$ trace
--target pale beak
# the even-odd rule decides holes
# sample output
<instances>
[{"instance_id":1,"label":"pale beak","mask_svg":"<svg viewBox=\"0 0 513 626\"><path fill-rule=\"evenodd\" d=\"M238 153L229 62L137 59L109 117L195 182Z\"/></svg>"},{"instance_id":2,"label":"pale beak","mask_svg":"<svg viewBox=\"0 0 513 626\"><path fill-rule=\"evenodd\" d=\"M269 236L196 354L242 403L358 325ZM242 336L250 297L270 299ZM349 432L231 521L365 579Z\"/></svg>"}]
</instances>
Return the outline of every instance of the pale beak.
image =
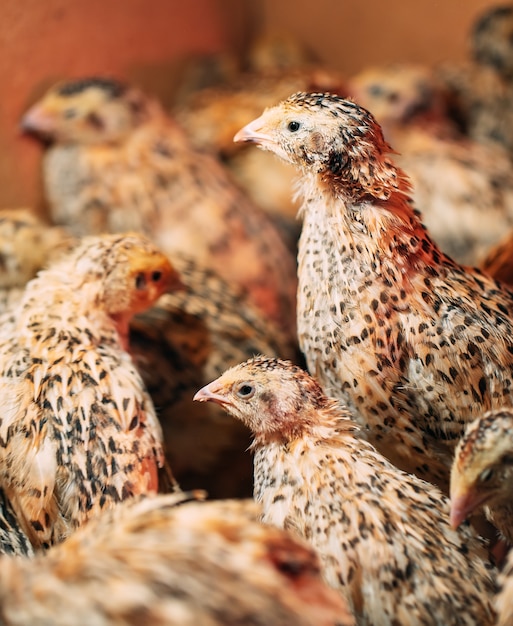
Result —
<instances>
[{"instance_id":1,"label":"pale beak","mask_svg":"<svg viewBox=\"0 0 513 626\"><path fill-rule=\"evenodd\" d=\"M476 494L471 491L466 491L451 497L450 508L450 523L452 528L456 529L475 511L488 500L489 494Z\"/></svg>"},{"instance_id":2,"label":"pale beak","mask_svg":"<svg viewBox=\"0 0 513 626\"><path fill-rule=\"evenodd\" d=\"M233 141L236 142L251 142L259 144L273 143L272 137L267 134L263 131L264 126L263 121L263 115L254 120L245 126L235 134Z\"/></svg>"},{"instance_id":3,"label":"pale beak","mask_svg":"<svg viewBox=\"0 0 513 626\"><path fill-rule=\"evenodd\" d=\"M205 402L210 401L218 404L222 406L227 406L232 404L226 397L222 395L218 392L216 393L214 386L215 380L214 383L210 383L199 390L193 397L193 401Z\"/></svg>"},{"instance_id":4,"label":"pale beak","mask_svg":"<svg viewBox=\"0 0 513 626\"><path fill-rule=\"evenodd\" d=\"M20 124L22 131L27 132L40 134L51 134L54 130L55 125L53 116L46 112L43 107L36 104L25 113L21 120Z\"/></svg>"}]
</instances>

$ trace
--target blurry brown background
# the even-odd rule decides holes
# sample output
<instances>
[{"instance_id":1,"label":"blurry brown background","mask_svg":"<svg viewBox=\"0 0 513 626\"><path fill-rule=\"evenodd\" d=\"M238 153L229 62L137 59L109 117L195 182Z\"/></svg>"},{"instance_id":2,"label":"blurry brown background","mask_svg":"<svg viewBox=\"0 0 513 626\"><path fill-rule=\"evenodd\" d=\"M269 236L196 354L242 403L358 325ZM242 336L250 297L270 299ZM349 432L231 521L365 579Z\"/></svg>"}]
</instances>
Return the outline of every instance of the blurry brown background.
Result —
<instances>
[{"instance_id":1,"label":"blurry brown background","mask_svg":"<svg viewBox=\"0 0 513 626\"><path fill-rule=\"evenodd\" d=\"M222 51L240 51L255 34L265 32L289 32L305 42L320 59L349 75L367 65L402 60L431 63L447 60L464 60L467 55L467 34L471 24L483 9L498 4L488 0L127 0L1 0L0 5L0 82L2 93L0 100L0 207L38 206L41 186L39 173L40 147L19 135L18 126L20 115L43 90L58 79L93 74L105 74L133 80L165 100L173 90L180 67L187 54Z\"/></svg>"}]
</instances>

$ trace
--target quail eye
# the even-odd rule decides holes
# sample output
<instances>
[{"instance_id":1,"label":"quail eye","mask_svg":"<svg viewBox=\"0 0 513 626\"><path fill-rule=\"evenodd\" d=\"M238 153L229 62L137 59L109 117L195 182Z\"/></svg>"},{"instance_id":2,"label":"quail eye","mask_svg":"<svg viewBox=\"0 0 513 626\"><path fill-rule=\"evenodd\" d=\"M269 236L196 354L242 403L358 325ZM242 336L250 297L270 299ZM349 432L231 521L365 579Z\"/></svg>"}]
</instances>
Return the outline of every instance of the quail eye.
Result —
<instances>
[{"instance_id":1,"label":"quail eye","mask_svg":"<svg viewBox=\"0 0 513 626\"><path fill-rule=\"evenodd\" d=\"M142 290L146 288L146 278L144 274L140 273L136 275L135 280L135 285L137 290Z\"/></svg>"},{"instance_id":2,"label":"quail eye","mask_svg":"<svg viewBox=\"0 0 513 626\"><path fill-rule=\"evenodd\" d=\"M383 95L383 89L381 85L377 84L373 84L368 87L368 92L371 96L375 97L379 97Z\"/></svg>"},{"instance_id":3,"label":"quail eye","mask_svg":"<svg viewBox=\"0 0 513 626\"><path fill-rule=\"evenodd\" d=\"M307 570L304 563L299 561L295 561L291 559L291 560L281 562L277 563L277 569L287 576L293 579L298 578Z\"/></svg>"},{"instance_id":4,"label":"quail eye","mask_svg":"<svg viewBox=\"0 0 513 626\"><path fill-rule=\"evenodd\" d=\"M251 398L254 394L255 393L255 389L251 384L247 383L242 383L242 384L238 386L236 390L236 394L241 398L243 399L247 399Z\"/></svg>"},{"instance_id":5,"label":"quail eye","mask_svg":"<svg viewBox=\"0 0 513 626\"><path fill-rule=\"evenodd\" d=\"M300 127L300 123L296 121L290 121L288 125L288 130L292 132L294 132L298 131Z\"/></svg>"},{"instance_id":6,"label":"quail eye","mask_svg":"<svg viewBox=\"0 0 513 626\"><path fill-rule=\"evenodd\" d=\"M493 469L487 468L479 475L479 481L482 482L487 482L493 477L494 473Z\"/></svg>"},{"instance_id":7,"label":"quail eye","mask_svg":"<svg viewBox=\"0 0 513 626\"><path fill-rule=\"evenodd\" d=\"M162 272L160 271L154 271L151 276L152 281L154 282L158 282L161 280L162 276Z\"/></svg>"},{"instance_id":8,"label":"quail eye","mask_svg":"<svg viewBox=\"0 0 513 626\"><path fill-rule=\"evenodd\" d=\"M70 119L76 117L76 113L77 114L75 109L69 108L70 109L65 109L63 112L63 117L67 119Z\"/></svg>"}]
</instances>

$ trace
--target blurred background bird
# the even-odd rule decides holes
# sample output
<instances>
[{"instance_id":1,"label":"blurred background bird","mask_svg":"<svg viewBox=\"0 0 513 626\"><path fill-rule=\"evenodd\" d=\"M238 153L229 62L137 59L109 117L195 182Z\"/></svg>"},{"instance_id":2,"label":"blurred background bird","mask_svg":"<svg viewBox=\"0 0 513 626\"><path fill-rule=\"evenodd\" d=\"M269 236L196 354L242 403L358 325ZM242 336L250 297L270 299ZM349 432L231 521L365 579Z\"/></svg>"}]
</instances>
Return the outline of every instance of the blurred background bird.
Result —
<instances>
[{"instance_id":1,"label":"blurred background bird","mask_svg":"<svg viewBox=\"0 0 513 626\"><path fill-rule=\"evenodd\" d=\"M254 436L255 498L263 507L263 521L291 530L310 541L320 555L326 581L346 598L360 624L493 624L495 619L491 605L494 583L485 563L484 547L468 527L454 532L449 525L449 501L436 487L396 468L361 437L356 423L338 401L327 397L317 382L304 371L288 362L260 357L234 367L196 393L195 400L219 403L229 413L250 428Z\"/></svg>"},{"instance_id":2,"label":"blurred background bird","mask_svg":"<svg viewBox=\"0 0 513 626\"><path fill-rule=\"evenodd\" d=\"M134 314L149 307L166 291L182 287L177 274L166 257L144 235L106 235L87 238L77 247L42 271L27 286L20 302L1 316L0 321L0 483L25 532L35 547L44 547L61 540L95 513L133 495L157 491L165 469L162 433L150 398L128 352L128 324Z\"/></svg>"},{"instance_id":3,"label":"blurred background bird","mask_svg":"<svg viewBox=\"0 0 513 626\"><path fill-rule=\"evenodd\" d=\"M387 66L368 68L348 80L348 92L356 102L371 112L382 127L386 141L394 148L394 161L409 174L412 184L412 199L431 235L443 251L460 263L474 265L479 263L492 245L496 244L513 225L513 169L510 155L502 146L484 145L465 137L450 119L444 89L433 70L425 66L404 63Z\"/></svg>"},{"instance_id":4,"label":"blurred background bird","mask_svg":"<svg viewBox=\"0 0 513 626\"><path fill-rule=\"evenodd\" d=\"M26 284L30 279L34 278L37 272L58 256L70 250L75 243L75 239L63 228L46 224L31 210L27 208L0 209L0 312L4 312L10 306L18 302L22 295Z\"/></svg>"},{"instance_id":5,"label":"blurred background bird","mask_svg":"<svg viewBox=\"0 0 513 626\"><path fill-rule=\"evenodd\" d=\"M228 79L193 90L184 96L179 89L173 107L174 114L194 145L198 148L212 152L222 160L238 183L255 203L267 211L291 250L295 253L300 226L296 218L298 204L292 198L293 184L295 173L292 167L267 153L252 150L240 144L234 144L233 136L247 121L260 114L263 109L299 90L321 90L346 95L345 78L326 64L315 59L305 45L297 39L282 33L266 33L255 38L244 56L241 69Z\"/></svg>"},{"instance_id":6,"label":"blurred background bird","mask_svg":"<svg viewBox=\"0 0 513 626\"><path fill-rule=\"evenodd\" d=\"M298 335L309 371L318 378L325 390L347 404L375 446L401 468L434 482L447 492L454 448L467 423L487 410L512 405L511 386L513 371L513 293L478 271L463 267L446 257L432 240L413 209L408 177L388 155L392 149L384 139L380 126L365 108L333 95L298 93L262 114L238 133L235 140L253 142L292 163L301 172L300 187L303 223L299 246Z\"/></svg>"},{"instance_id":7,"label":"blurred background bird","mask_svg":"<svg viewBox=\"0 0 513 626\"><path fill-rule=\"evenodd\" d=\"M312 549L288 533L259 523L259 507L249 501L187 502L197 495L185 493L139 499L123 503L93 519L60 545L52 547L45 555L22 559L0 557L2 620L7 625L42 624L88 626L93 624L128 626L140 623L213 626L251 624L318 626L353 626L355 622L342 599L322 581L316 554Z\"/></svg>"},{"instance_id":8,"label":"blurred background bird","mask_svg":"<svg viewBox=\"0 0 513 626\"><path fill-rule=\"evenodd\" d=\"M463 63L449 62L440 63L435 69L437 75L444 85L449 95L448 103L453 117L465 134L477 141L502 146L513 156L513 46L512 42L513 28L513 4L494 4L484 9L476 18L469 34L469 60Z\"/></svg>"},{"instance_id":9,"label":"blurred background bird","mask_svg":"<svg viewBox=\"0 0 513 626\"><path fill-rule=\"evenodd\" d=\"M211 155L194 148L183 131L158 102L138 89L109 78L93 77L61 82L48 90L23 116L22 128L52 143L43 161L45 189L52 221L68 227L76 236L132 230L146 233L169 257L176 253L188 255L205 268L213 269L228 282L245 290L251 302L288 333L292 343L295 339L295 299L296 287L295 260L266 213L247 198L232 180L220 162Z\"/></svg>"}]
</instances>

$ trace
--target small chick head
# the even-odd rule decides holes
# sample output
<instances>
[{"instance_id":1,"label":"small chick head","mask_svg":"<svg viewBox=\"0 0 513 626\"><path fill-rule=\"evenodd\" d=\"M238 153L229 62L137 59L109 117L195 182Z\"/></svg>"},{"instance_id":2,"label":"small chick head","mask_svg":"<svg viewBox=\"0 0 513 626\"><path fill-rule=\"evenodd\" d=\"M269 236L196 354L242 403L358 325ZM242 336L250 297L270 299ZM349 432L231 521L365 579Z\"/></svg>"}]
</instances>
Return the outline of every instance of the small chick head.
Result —
<instances>
[{"instance_id":1,"label":"small chick head","mask_svg":"<svg viewBox=\"0 0 513 626\"><path fill-rule=\"evenodd\" d=\"M308 93L298 92L274 107L266 109L262 115L239 131L233 141L253 142L263 149L271 151L302 170L319 173L327 179L341 181L346 190L359 197L367 193L380 198L389 198L390 192L381 185L380 163L391 149L385 141L381 127L367 110L352 101L327 93Z\"/></svg>"},{"instance_id":2,"label":"small chick head","mask_svg":"<svg viewBox=\"0 0 513 626\"><path fill-rule=\"evenodd\" d=\"M120 142L139 124L144 115L147 104L144 95L139 91L113 79L97 77L92 77L61 82L53 87L23 115L21 125L23 130L35 134L53 142L87 144Z\"/></svg>"},{"instance_id":3,"label":"small chick head","mask_svg":"<svg viewBox=\"0 0 513 626\"><path fill-rule=\"evenodd\" d=\"M492 505L507 500L511 500L513 493L513 410L503 409L488 412L483 416L473 421L467 428L456 449L451 474L450 488L451 508L450 518L452 527L456 528L475 511L483 505Z\"/></svg>"},{"instance_id":4,"label":"small chick head","mask_svg":"<svg viewBox=\"0 0 513 626\"><path fill-rule=\"evenodd\" d=\"M198 391L193 399L199 401L211 401L221 405L226 411L249 427L256 437L276 437L291 440L301 436L315 420L315 411L329 407L330 401L324 394L318 383L304 371L290 362L274 358L268 358L260 356L233 367L226 371L218 378Z\"/></svg>"},{"instance_id":5,"label":"small chick head","mask_svg":"<svg viewBox=\"0 0 513 626\"><path fill-rule=\"evenodd\" d=\"M93 286L95 297L95 305L101 307L112 317L130 319L134 314L147 309L166 291L179 289L183 287L178 274L166 256L145 236L135 233L104 235L85 238L72 255L74 270L81 281L81 288L87 290L89 285Z\"/></svg>"}]
</instances>

